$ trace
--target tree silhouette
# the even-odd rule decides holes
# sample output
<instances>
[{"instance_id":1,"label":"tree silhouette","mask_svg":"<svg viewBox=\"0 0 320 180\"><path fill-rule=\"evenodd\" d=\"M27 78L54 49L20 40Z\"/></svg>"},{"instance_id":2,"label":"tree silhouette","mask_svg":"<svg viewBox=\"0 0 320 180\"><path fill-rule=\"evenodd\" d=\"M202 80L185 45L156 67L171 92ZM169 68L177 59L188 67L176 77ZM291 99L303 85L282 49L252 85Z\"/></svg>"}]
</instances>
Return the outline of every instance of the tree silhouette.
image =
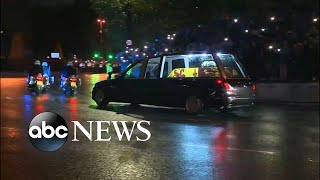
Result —
<instances>
[{"instance_id":1,"label":"tree silhouette","mask_svg":"<svg viewBox=\"0 0 320 180\"><path fill-rule=\"evenodd\" d=\"M61 43L59 42L56 43L55 52L58 52L59 53L62 60L64 60L64 56L63 51L61 45Z\"/></svg>"}]
</instances>

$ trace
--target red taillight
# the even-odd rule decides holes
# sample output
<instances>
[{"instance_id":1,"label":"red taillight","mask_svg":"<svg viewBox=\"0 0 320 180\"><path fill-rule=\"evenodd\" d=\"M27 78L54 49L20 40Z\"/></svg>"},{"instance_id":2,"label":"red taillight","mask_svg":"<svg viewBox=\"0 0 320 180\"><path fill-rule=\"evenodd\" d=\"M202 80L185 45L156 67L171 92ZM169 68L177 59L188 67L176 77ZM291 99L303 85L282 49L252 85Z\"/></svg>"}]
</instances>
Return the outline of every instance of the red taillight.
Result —
<instances>
[{"instance_id":1,"label":"red taillight","mask_svg":"<svg viewBox=\"0 0 320 180\"><path fill-rule=\"evenodd\" d=\"M235 89L228 83L226 82L224 83L223 84L223 85L225 88L228 94L232 94L235 93Z\"/></svg>"},{"instance_id":2,"label":"red taillight","mask_svg":"<svg viewBox=\"0 0 320 180\"><path fill-rule=\"evenodd\" d=\"M256 90L256 86L253 82L252 86L252 90L254 94Z\"/></svg>"},{"instance_id":3,"label":"red taillight","mask_svg":"<svg viewBox=\"0 0 320 180\"><path fill-rule=\"evenodd\" d=\"M37 81L42 81L43 79L43 77L37 77Z\"/></svg>"},{"instance_id":4,"label":"red taillight","mask_svg":"<svg viewBox=\"0 0 320 180\"><path fill-rule=\"evenodd\" d=\"M223 81L221 79L217 79L219 80L216 80L217 85L218 84L222 84Z\"/></svg>"},{"instance_id":5,"label":"red taillight","mask_svg":"<svg viewBox=\"0 0 320 180\"><path fill-rule=\"evenodd\" d=\"M76 82L78 80L75 78L71 78L70 81L72 82Z\"/></svg>"}]
</instances>

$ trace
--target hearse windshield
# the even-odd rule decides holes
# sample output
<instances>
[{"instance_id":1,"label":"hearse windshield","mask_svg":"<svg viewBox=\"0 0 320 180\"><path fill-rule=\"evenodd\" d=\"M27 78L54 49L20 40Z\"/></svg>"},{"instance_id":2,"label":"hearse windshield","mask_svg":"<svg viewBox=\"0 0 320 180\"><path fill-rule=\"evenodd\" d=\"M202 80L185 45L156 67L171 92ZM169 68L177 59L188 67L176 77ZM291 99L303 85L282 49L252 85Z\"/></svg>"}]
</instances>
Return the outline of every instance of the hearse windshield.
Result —
<instances>
[{"instance_id":1,"label":"hearse windshield","mask_svg":"<svg viewBox=\"0 0 320 180\"><path fill-rule=\"evenodd\" d=\"M197 78L204 78L217 77L221 77L220 72L214 59L212 55L210 54L190 54L186 55L178 55L166 56L164 57L163 68L164 70L160 76L163 78L190 78L188 77Z\"/></svg>"}]
</instances>

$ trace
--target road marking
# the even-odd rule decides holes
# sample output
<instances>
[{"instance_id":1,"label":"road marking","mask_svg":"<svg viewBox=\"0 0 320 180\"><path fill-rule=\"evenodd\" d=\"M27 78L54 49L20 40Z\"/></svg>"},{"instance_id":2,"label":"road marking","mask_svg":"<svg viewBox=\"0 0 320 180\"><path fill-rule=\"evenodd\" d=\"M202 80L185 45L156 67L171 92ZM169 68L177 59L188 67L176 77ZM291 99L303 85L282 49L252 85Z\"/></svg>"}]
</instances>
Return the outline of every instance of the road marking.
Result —
<instances>
[{"instance_id":1,"label":"road marking","mask_svg":"<svg viewBox=\"0 0 320 180\"><path fill-rule=\"evenodd\" d=\"M2 96L0 99L3 100L1 99L10 100L14 100L14 98L8 97L9 96L3 98Z\"/></svg>"},{"instance_id":2,"label":"road marking","mask_svg":"<svg viewBox=\"0 0 320 180\"><path fill-rule=\"evenodd\" d=\"M0 127L2 129L13 130L20 131L24 131L22 129L14 127Z\"/></svg>"},{"instance_id":3,"label":"road marking","mask_svg":"<svg viewBox=\"0 0 320 180\"><path fill-rule=\"evenodd\" d=\"M272 151L268 151L254 150L248 149L234 148L225 148L228 150L234 151L238 151L253 152L257 153L270 154L274 154L277 153Z\"/></svg>"},{"instance_id":4,"label":"road marking","mask_svg":"<svg viewBox=\"0 0 320 180\"><path fill-rule=\"evenodd\" d=\"M244 149L240 148L226 147L228 148L220 147L214 147L215 150L224 150L237 151L250 152L257 153L270 154L272 155L277 153L273 151L254 150L252 149ZM209 146L204 145L188 144L185 146L194 146L204 148L209 148Z\"/></svg>"}]
</instances>

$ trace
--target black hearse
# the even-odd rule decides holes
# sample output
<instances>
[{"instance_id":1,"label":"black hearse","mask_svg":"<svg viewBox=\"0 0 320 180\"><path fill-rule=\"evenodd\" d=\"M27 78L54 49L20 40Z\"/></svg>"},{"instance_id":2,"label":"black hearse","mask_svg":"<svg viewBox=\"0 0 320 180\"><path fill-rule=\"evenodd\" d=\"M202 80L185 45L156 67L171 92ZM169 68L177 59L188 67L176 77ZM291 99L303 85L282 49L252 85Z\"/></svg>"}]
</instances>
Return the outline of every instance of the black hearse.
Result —
<instances>
[{"instance_id":1,"label":"black hearse","mask_svg":"<svg viewBox=\"0 0 320 180\"><path fill-rule=\"evenodd\" d=\"M96 102L98 106L104 106L111 102L122 102L131 103L134 105L141 104L145 104L176 107L184 107L190 113L199 113L206 108L218 108L223 111L229 108L249 106L253 105L255 94L255 86L249 78L241 64L232 54L210 53L196 53L186 53L168 54L150 58L134 63L127 68L122 74L115 79L107 80L96 83L92 92L92 99Z\"/></svg>"}]
</instances>

